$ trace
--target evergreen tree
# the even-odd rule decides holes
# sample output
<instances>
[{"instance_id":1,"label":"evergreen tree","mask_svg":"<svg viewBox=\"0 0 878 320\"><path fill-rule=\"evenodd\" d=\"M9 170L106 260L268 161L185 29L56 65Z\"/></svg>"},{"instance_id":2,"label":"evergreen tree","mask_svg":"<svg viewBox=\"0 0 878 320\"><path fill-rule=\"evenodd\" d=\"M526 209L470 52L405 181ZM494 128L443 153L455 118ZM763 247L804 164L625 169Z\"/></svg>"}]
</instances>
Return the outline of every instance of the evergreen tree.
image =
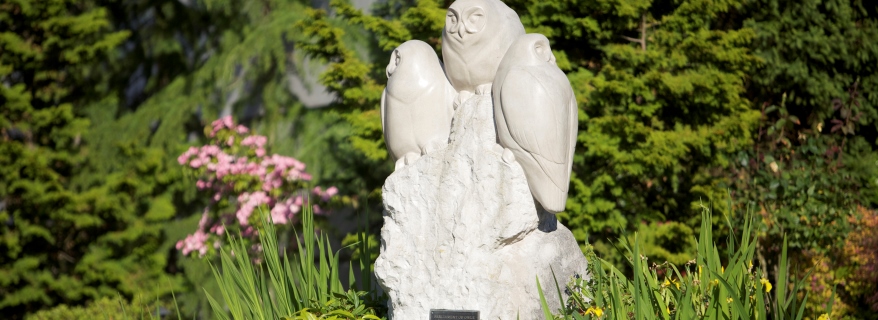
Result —
<instances>
[{"instance_id":1,"label":"evergreen tree","mask_svg":"<svg viewBox=\"0 0 878 320\"><path fill-rule=\"evenodd\" d=\"M83 106L98 100L108 85L106 76L101 71L116 47L126 39L129 33L111 31L106 9L87 1L18 1L0 3L0 78L4 84L0 88L0 135L0 218L3 222L0 246L0 312L12 319L20 318L27 312L62 303L77 304L96 297L123 294L129 297L139 290L154 288L162 275L163 257L155 251L162 242L159 222L168 218L169 200L143 198L165 182L165 170L155 156L137 149L122 148L128 169L103 178L100 184L78 185L72 182L86 164L85 138L91 122L83 116ZM153 176L153 181L133 181L131 176Z\"/></svg>"}]
</instances>

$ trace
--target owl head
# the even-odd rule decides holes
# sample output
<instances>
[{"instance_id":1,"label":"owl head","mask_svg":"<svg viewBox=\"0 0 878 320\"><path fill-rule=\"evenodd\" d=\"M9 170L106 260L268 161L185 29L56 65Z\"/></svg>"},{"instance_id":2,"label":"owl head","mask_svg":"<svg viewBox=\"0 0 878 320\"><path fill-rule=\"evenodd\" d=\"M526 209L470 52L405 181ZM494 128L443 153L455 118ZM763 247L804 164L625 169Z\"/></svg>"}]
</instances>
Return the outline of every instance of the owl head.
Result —
<instances>
[{"instance_id":1,"label":"owl head","mask_svg":"<svg viewBox=\"0 0 878 320\"><path fill-rule=\"evenodd\" d=\"M436 69L441 71L442 68L435 52L431 46L425 42L418 40L410 40L403 43L392 52L390 60L385 70L388 79L394 78L394 74L400 69L406 70L407 73L412 73L416 75L423 73L435 73Z\"/></svg>"},{"instance_id":2,"label":"owl head","mask_svg":"<svg viewBox=\"0 0 878 320\"><path fill-rule=\"evenodd\" d=\"M442 51L447 73L455 89L459 91L464 90L473 91L475 87L482 84L491 83L500 61L511 43L517 38L524 33L524 28L515 12L499 0L457 0L447 9L445 25L442 36Z\"/></svg>"},{"instance_id":3,"label":"owl head","mask_svg":"<svg viewBox=\"0 0 878 320\"><path fill-rule=\"evenodd\" d=\"M547 64L556 65L556 59L553 54L548 39L542 34L533 33L523 35L514 42L507 51L504 60L515 61L529 65Z\"/></svg>"}]
</instances>

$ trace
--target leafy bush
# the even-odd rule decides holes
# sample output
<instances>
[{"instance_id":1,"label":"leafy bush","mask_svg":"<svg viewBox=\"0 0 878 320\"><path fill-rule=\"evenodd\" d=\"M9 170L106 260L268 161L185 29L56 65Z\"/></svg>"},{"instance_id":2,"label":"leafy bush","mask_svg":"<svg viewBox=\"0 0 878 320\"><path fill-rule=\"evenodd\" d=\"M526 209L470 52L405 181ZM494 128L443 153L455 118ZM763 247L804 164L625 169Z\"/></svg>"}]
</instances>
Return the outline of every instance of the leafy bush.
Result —
<instances>
[{"instance_id":1,"label":"leafy bush","mask_svg":"<svg viewBox=\"0 0 878 320\"><path fill-rule=\"evenodd\" d=\"M857 215L849 218L852 231L845 241L843 249L838 251L822 253L818 252L807 252L803 263L815 266L815 271L807 278L806 287L812 294L806 307L810 310L817 310L824 308L830 296L837 296L831 317L835 319L878 319L878 270L878 212L859 206Z\"/></svg>"},{"instance_id":2,"label":"leafy bush","mask_svg":"<svg viewBox=\"0 0 878 320\"><path fill-rule=\"evenodd\" d=\"M865 305L865 309L873 318L878 310L878 211L860 208L861 218L854 222L856 229L846 241L844 249L845 261L851 266L853 270L845 288L852 298L851 304Z\"/></svg>"},{"instance_id":3,"label":"leafy bush","mask_svg":"<svg viewBox=\"0 0 878 320\"><path fill-rule=\"evenodd\" d=\"M336 186L325 189L320 187L308 188L307 182L313 178L305 170L305 164L294 158L268 153L266 147L267 137L250 133L247 127L235 124L230 115L213 122L205 131L211 142L203 147L192 147L177 158L178 162L186 167L190 173L199 178L195 186L212 199L210 205L205 207L197 231L177 243L177 247L184 255L197 254L202 257L221 246L222 237L226 232L239 233L245 237L240 240L252 244L251 248L260 248L256 229L262 220L253 214L257 207L265 205L270 211L273 224L289 225L301 211L310 194L326 206L338 193ZM324 209L315 204L311 206L316 213L323 213Z\"/></svg>"},{"instance_id":4,"label":"leafy bush","mask_svg":"<svg viewBox=\"0 0 878 320\"><path fill-rule=\"evenodd\" d=\"M383 305L371 282L371 271L372 261L368 261L369 254L360 255L359 264L361 275L359 282L355 282L354 268L350 265L348 288L345 292L339 277L339 253L332 253L327 235L319 236L315 234L312 209L306 206L302 216L303 233L297 245L298 254L291 259L277 248L277 234L274 225L264 210L259 210L262 221L258 234L264 249L264 262L254 265L240 236L228 235L230 245L220 250L221 265L212 267L222 293L222 304L214 297L207 295L215 315L221 319L381 319ZM362 238L359 244L359 250L368 251L368 238Z\"/></svg>"},{"instance_id":5,"label":"leafy bush","mask_svg":"<svg viewBox=\"0 0 878 320\"><path fill-rule=\"evenodd\" d=\"M120 319L149 319L160 318L168 313L166 309L157 307L143 301L132 302L122 298L120 295L112 298L105 297L91 302L84 306L72 307L64 304L29 315L26 319L31 320L55 320L60 319L69 320Z\"/></svg>"},{"instance_id":6,"label":"leafy bush","mask_svg":"<svg viewBox=\"0 0 878 320\"><path fill-rule=\"evenodd\" d=\"M871 203L869 190L878 174L873 165L878 158L869 154L869 145L864 145L861 137L847 136L855 129L853 118L861 116L856 107L860 98L855 84L845 102L838 101L838 118L833 120L833 127L824 129L818 122L811 131L798 128L799 118L788 110L786 95L779 104L763 107L763 122L753 149L739 154L737 162L731 166L733 198L740 207L752 207L759 208L763 223L758 226L763 241L771 252L778 252L777 244L784 233L789 236L790 246L798 252L810 250L822 253L840 249L851 229L849 218L855 215L857 205ZM738 221L744 217L738 216L732 218Z\"/></svg>"},{"instance_id":7,"label":"leafy bush","mask_svg":"<svg viewBox=\"0 0 878 320\"><path fill-rule=\"evenodd\" d=\"M786 241L782 247L779 274L774 286L767 277L767 273L753 264L756 242L752 217L743 227L740 243L730 239L727 245L730 252L723 260L713 238L710 211L705 208L702 213L702 224L698 238L695 259L685 263L682 270L675 264L668 262L649 264L648 258L642 255L643 239L635 235L633 243L622 241L625 255L634 271L632 277L627 277L616 267L595 255L594 251L587 251L586 256L589 262L589 277L576 276L566 285L565 290L570 297L560 315L552 315L542 295L542 287L538 279L546 319L766 319L769 314L775 319L800 319L804 313L804 304L800 304L798 295L804 280L797 281L789 279ZM832 305L831 298L824 312L829 315ZM556 280L555 285L560 294L560 288Z\"/></svg>"}]
</instances>

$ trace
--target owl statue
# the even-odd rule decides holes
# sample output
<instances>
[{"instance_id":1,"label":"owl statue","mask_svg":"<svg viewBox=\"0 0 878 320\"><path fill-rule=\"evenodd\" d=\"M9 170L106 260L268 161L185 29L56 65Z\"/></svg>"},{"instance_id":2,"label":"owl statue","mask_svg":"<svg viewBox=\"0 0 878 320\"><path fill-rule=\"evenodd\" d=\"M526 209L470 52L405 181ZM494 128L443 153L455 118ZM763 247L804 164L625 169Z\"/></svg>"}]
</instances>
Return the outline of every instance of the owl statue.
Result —
<instances>
[{"instance_id":1,"label":"owl statue","mask_svg":"<svg viewBox=\"0 0 878 320\"><path fill-rule=\"evenodd\" d=\"M511 43L525 32L517 14L511 9L499 0L458 0L451 4L446 14L445 27L442 34L442 52L446 70L451 83L457 91L475 92L476 86L493 83L499 63Z\"/></svg>"},{"instance_id":2,"label":"owl statue","mask_svg":"<svg viewBox=\"0 0 878 320\"><path fill-rule=\"evenodd\" d=\"M567 196L578 123L578 112L573 90L566 76L557 66L547 38L539 34L528 34L520 37L511 45L500 63L493 86L494 115L498 141L506 153L510 152L524 170L530 190L536 201L547 211L556 213L564 210Z\"/></svg>"},{"instance_id":3,"label":"owl statue","mask_svg":"<svg viewBox=\"0 0 878 320\"><path fill-rule=\"evenodd\" d=\"M385 141L390 155L396 162L397 169L412 163L422 155L445 146L449 139L453 109L452 103L456 93L446 77L442 66L432 47L423 41L411 40L402 44L393 51L386 72L388 79L387 85L382 95L381 106L381 118Z\"/></svg>"}]
</instances>

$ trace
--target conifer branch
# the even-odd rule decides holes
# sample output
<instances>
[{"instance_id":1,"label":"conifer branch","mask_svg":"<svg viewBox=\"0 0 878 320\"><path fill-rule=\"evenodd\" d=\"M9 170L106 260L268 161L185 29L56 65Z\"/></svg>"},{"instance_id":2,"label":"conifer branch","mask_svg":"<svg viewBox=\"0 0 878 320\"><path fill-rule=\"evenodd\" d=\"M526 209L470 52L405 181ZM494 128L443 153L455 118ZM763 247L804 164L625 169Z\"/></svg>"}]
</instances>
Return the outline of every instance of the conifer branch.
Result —
<instances>
[{"instance_id":1,"label":"conifer branch","mask_svg":"<svg viewBox=\"0 0 878 320\"><path fill-rule=\"evenodd\" d=\"M646 30L651 27L659 24L660 23L655 23L647 25L646 20L646 15L642 13L641 17L641 21L639 26L640 30L640 38L634 38L626 36L621 36L622 38L632 42L639 43L641 47L642 51L646 51Z\"/></svg>"}]
</instances>

